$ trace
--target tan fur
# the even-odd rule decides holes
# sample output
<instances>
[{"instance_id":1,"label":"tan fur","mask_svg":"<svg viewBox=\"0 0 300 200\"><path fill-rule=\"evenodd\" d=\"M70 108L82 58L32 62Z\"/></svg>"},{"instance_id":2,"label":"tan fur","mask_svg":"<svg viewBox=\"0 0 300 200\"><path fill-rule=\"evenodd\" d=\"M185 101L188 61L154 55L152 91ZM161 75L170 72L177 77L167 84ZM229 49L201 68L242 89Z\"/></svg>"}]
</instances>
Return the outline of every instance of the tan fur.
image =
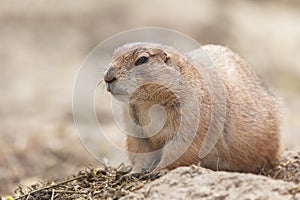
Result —
<instances>
[{"instance_id":1,"label":"tan fur","mask_svg":"<svg viewBox=\"0 0 300 200\"><path fill-rule=\"evenodd\" d=\"M129 152L129 158L134 167L135 171L149 170L165 168L172 169L176 167L200 162L202 166L217 170L223 170L258 173L261 168L270 168L277 162L280 146L280 124L277 100L263 85L251 67L241 58L226 47L211 45L201 47L211 59L219 72L225 88L226 108L224 128L216 144L210 153L203 158L199 158L199 152L210 123L212 108L211 98L208 87L203 80L202 76L189 61L189 57L184 55L171 47L148 43L136 43L125 45L115 51L110 67L116 72L116 79L112 93L116 98L121 91L126 91L134 81L130 80L130 74L125 73L136 67L134 63L141 54L149 55L148 65L157 63L169 66L178 71L190 86L180 84L159 69L145 68L145 73L143 77L136 77L143 80L148 76L157 76L166 80L166 84L174 86L174 90L179 93L184 105L180 104L178 97L167 87L157 84L147 84L137 89L130 98L129 109L129 116L125 116L128 120L132 120L141 127L146 126L151 121L148 112L152 105L157 104L164 106L167 116L164 127L157 134L147 137L147 133L144 129L134 130L134 127L127 127L128 131L136 133L127 137L126 145ZM189 87L195 91L199 102L200 117L196 137L189 135L193 127L188 127L184 132L177 133L181 119L181 108L191 106L188 97ZM185 140L192 137L191 144L185 152ZM191 116L197 116L197 113L190 112ZM179 153L183 153L179 158L174 160ZM146 136L141 138L138 136Z\"/></svg>"}]
</instances>

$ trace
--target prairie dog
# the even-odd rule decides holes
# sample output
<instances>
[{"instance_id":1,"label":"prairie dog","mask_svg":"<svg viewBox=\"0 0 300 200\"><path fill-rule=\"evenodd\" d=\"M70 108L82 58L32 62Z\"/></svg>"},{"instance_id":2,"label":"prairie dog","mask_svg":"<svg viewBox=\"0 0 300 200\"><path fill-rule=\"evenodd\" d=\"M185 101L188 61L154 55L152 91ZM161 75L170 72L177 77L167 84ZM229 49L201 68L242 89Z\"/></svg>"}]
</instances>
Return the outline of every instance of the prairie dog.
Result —
<instances>
[{"instance_id":1,"label":"prairie dog","mask_svg":"<svg viewBox=\"0 0 300 200\"><path fill-rule=\"evenodd\" d=\"M226 104L225 112L216 116L225 120L216 143L205 157L199 156L199 152L208 131L211 121L213 96L211 95L204 76L196 68L190 60L192 56L198 56L193 53L184 54L172 47L151 43L130 43L115 50L110 65L105 72L103 77L108 91L118 100L128 102L129 110L129 116L123 116L132 120L139 128L128 123L127 131L132 134L127 135L126 144L130 159L136 172L140 172L144 170L159 170L163 168L173 169L179 166L191 165L200 162L201 166L216 170L220 170L257 173L263 168L270 168L277 162L280 148L280 117L277 100L262 83L254 71L243 59L226 47L214 45L201 46L203 50L211 60L220 76L215 78L219 78L224 87L224 100ZM150 135L144 127L150 123L149 109L156 104L163 106L165 110L166 121L157 133ZM186 123L184 128L180 129L183 110L188 106L190 110L190 121L198 120L197 124L191 122L190 126ZM197 99L196 104L188 96L194 92ZM202 68L206 69L206 63L202 62ZM154 115L156 120L161 115ZM193 136L193 130L197 128ZM178 78L178 74L182 79Z\"/></svg>"}]
</instances>

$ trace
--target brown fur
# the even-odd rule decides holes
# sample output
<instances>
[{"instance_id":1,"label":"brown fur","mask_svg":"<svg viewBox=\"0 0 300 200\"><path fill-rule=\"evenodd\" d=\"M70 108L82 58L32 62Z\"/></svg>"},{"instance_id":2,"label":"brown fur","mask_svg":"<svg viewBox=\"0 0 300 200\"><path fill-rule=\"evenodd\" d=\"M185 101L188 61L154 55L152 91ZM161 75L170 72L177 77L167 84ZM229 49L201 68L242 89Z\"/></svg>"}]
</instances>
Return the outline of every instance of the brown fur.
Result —
<instances>
[{"instance_id":1,"label":"brown fur","mask_svg":"<svg viewBox=\"0 0 300 200\"><path fill-rule=\"evenodd\" d=\"M201 48L210 57L217 69L223 82L225 90L226 105L225 122L220 137L211 152L203 158L199 158L199 152L210 123L212 111L212 101L208 87L203 80L203 78L189 61L189 57L183 55L173 48L157 44L145 43L135 43L126 45L116 50L112 59L111 66L116 73L116 80L112 94L117 97L116 91L126 91L134 81L130 80L130 74L125 73L136 67L133 65L142 53L149 56L148 66L157 63L172 67L180 73L184 80L182 84L168 76L158 68L145 68L145 73L136 79L143 81L147 76L160 77L165 80L166 84L174 86L174 91L180 93L180 97L163 85L157 84L146 84L136 90L130 98L129 109L129 116L124 117L143 127L150 123L149 110L152 105L157 104L164 106L167 115L165 125L157 134L149 136L144 129L134 130L132 126L127 127L129 132L134 132L134 136L128 134L126 144L130 160L134 166L135 171L149 170L165 168L172 169L176 167L200 162L202 166L217 170L222 170L258 173L261 168L270 168L277 162L280 146L280 123L277 99L265 88L251 67L244 62L244 60L227 48L220 46L208 45ZM194 89L198 98L200 114L199 125L195 137L190 135L192 131L188 130L178 133L182 108L190 104L188 97L190 89ZM192 137L190 146L186 149L185 141ZM191 111L190 116L198 116ZM178 158L176 157L179 153L184 153ZM183 84L187 82L189 86ZM182 98L180 102L178 98Z\"/></svg>"}]
</instances>

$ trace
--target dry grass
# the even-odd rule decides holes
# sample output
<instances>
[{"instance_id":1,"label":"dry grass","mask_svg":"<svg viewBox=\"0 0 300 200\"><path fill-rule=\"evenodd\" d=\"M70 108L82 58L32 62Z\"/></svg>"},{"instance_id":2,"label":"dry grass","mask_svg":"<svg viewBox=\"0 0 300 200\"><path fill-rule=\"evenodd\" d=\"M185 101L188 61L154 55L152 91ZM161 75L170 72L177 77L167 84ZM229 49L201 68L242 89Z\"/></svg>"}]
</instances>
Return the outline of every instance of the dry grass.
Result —
<instances>
[{"instance_id":1,"label":"dry grass","mask_svg":"<svg viewBox=\"0 0 300 200\"><path fill-rule=\"evenodd\" d=\"M16 193L14 199L17 200L46 199L118 199L123 196L142 187L147 183L160 177L161 173L130 173L132 167L124 167L122 164L119 168L105 167L102 169L86 169L79 171L79 173L63 180L44 182L38 183L29 187L20 187L14 192Z\"/></svg>"},{"instance_id":2,"label":"dry grass","mask_svg":"<svg viewBox=\"0 0 300 200\"><path fill-rule=\"evenodd\" d=\"M274 179L279 179L288 182L293 182L299 185L300 181L300 152L285 151L283 154L279 164L272 169L268 171L266 171L262 170L262 175L265 175Z\"/></svg>"}]
</instances>

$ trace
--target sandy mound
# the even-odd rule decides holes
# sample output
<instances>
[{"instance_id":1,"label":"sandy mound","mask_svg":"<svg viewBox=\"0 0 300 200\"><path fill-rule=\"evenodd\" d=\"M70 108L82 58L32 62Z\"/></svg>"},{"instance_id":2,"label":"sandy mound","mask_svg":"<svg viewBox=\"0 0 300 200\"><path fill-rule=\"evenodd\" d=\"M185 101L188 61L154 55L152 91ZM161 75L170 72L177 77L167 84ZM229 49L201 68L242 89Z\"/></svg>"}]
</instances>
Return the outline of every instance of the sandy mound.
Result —
<instances>
[{"instance_id":1,"label":"sandy mound","mask_svg":"<svg viewBox=\"0 0 300 200\"><path fill-rule=\"evenodd\" d=\"M262 176L250 174L233 173L225 172L215 172L199 167L194 166L190 167L185 167L177 168L161 178L152 182L141 189L122 198L123 199L200 199L278 199L300 199L300 187L295 184L286 182L281 180L275 180Z\"/></svg>"}]
</instances>

